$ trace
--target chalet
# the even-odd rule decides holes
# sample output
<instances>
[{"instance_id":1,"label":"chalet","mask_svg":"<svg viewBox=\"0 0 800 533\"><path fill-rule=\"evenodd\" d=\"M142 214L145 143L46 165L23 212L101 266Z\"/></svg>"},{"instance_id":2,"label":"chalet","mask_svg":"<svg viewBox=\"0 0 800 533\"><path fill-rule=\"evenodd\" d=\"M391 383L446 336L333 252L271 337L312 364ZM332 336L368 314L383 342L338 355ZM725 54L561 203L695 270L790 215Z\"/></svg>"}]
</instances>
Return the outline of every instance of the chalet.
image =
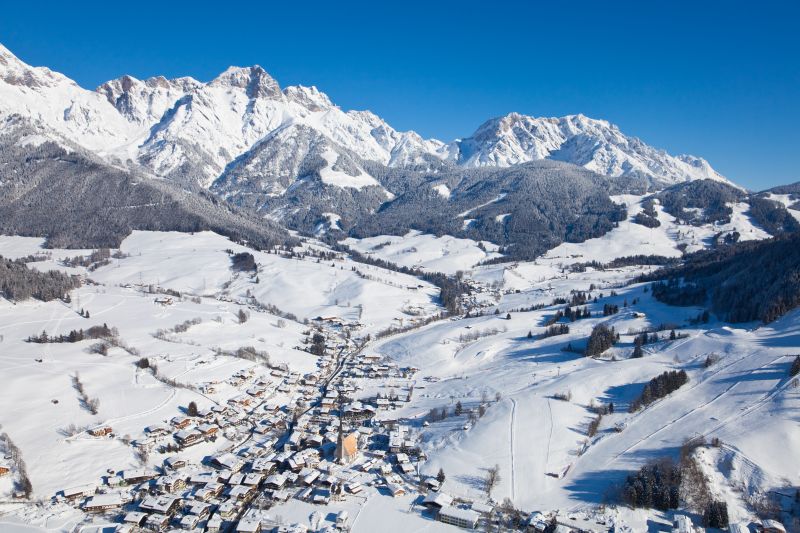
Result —
<instances>
[{"instance_id":1,"label":"chalet","mask_svg":"<svg viewBox=\"0 0 800 533\"><path fill-rule=\"evenodd\" d=\"M170 517L166 515L158 513L155 513L148 516L145 522L144 528L154 531L164 531L169 525L170 521Z\"/></svg>"},{"instance_id":2,"label":"chalet","mask_svg":"<svg viewBox=\"0 0 800 533\"><path fill-rule=\"evenodd\" d=\"M438 510L444 507L448 507L452 505L453 499L452 497L444 493L438 492L431 492L426 495L422 502L423 506L424 506L430 509L434 509Z\"/></svg>"},{"instance_id":3,"label":"chalet","mask_svg":"<svg viewBox=\"0 0 800 533\"><path fill-rule=\"evenodd\" d=\"M247 394L256 398L262 398L266 391L265 388L261 387L254 386L249 388L245 391Z\"/></svg>"},{"instance_id":4,"label":"chalet","mask_svg":"<svg viewBox=\"0 0 800 533\"><path fill-rule=\"evenodd\" d=\"M2 477L11 473L10 468L0 465L0 477Z\"/></svg>"},{"instance_id":5,"label":"chalet","mask_svg":"<svg viewBox=\"0 0 800 533\"><path fill-rule=\"evenodd\" d=\"M475 529L478 523L479 515L477 512L470 510L458 508L450 506L442 507L437 514L437 520L449 524L468 529Z\"/></svg>"},{"instance_id":6,"label":"chalet","mask_svg":"<svg viewBox=\"0 0 800 533\"><path fill-rule=\"evenodd\" d=\"M239 512L240 508L238 503L234 501L229 500L224 502L219 506L217 510L217 514L224 519L229 519L235 517Z\"/></svg>"},{"instance_id":7,"label":"chalet","mask_svg":"<svg viewBox=\"0 0 800 533\"><path fill-rule=\"evenodd\" d=\"M175 492L186 488L186 478L181 476L177 474L173 474L168 476L163 476L158 479L157 486L161 488L161 490L168 492Z\"/></svg>"},{"instance_id":8,"label":"chalet","mask_svg":"<svg viewBox=\"0 0 800 533\"><path fill-rule=\"evenodd\" d=\"M349 493L353 494L357 494L361 493L363 489L361 483L357 482L350 482L346 483L345 488Z\"/></svg>"},{"instance_id":9,"label":"chalet","mask_svg":"<svg viewBox=\"0 0 800 533\"><path fill-rule=\"evenodd\" d=\"M214 424L206 423L207 424L202 424L196 427L196 430L201 433L208 438L215 438L219 430L218 426Z\"/></svg>"},{"instance_id":10,"label":"chalet","mask_svg":"<svg viewBox=\"0 0 800 533\"><path fill-rule=\"evenodd\" d=\"M268 477L265 482L265 486L270 489L277 490L282 488L285 484L287 480L285 474L273 474Z\"/></svg>"},{"instance_id":11,"label":"chalet","mask_svg":"<svg viewBox=\"0 0 800 533\"><path fill-rule=\"evenodd\" d=\"M195 499L202 501L208 501L218 496L222 493L224 489L224 485L220 483L213 482L207 484L203 487L199 489L195 492Z\"/></svg>"},{"instance_id":12,"label":"chalet","mask_svg":"<svg viewBox=\"0 0 800 533\"><path fill-rule=\"evenodd\" d=\"M267 458L258 458L253 461L251 468L252 471L264 474L269 474L273 472L276 467L276 463L272 461Z\"/></svg>"},{"instance_id":13,"label":"chalet","mask_svg":"<svg viewBox=\"0 0 800 533\"><path fill-rule=\"evenodd\" d=\"M236 533L261 533L262 529L262 524L260 518L256 517L246 516L239 520L236 529Z\"/></svg>"},{"instance_id":14,"label":"chalet","mask_svg":"<svg viewBox=\"0 0 800 533\"><path fill-rule=\"evenodd\" d=\"M153 436L161 436L169 434L171 431L169 427L163 424L158 424L154 425L148 426L144 429L146 433Z\"/></svg>"},{"instance_id":15,"label":"chalet","mask_svg":"<svg viewBox=\"0 0 800 533\"><path fill-rule=\"evenodd\" d=\"M223 518L217 514L216 514L210 518L207 523L206 530L209 533L217 533L221 531L223 526L224 522Z\"/></svg>"},{"instance_id":16,"label":"chalet","mask_svg":"<svg viewBox=\"0 0 800 533\"><path fill-rule=\"evenodd\" d=\"M424 480L425 487L426 486L429 490L433 491L437 491L440 489L441 485L437 479L435 478L429 477Z\"/></svg>"},{"instance_id":17,"label":"chalet","mask_svg":"<svg viewBox=\"0 0 800 533\"><path fill-rule=\"evenodd\" d=\"M174 434L175 441L183 448L191 447L204 441L205 437L202 433L196 430L191 430L183 429Z\"/></svg>"},{"instance_id":18,"label":"chalet","mask_svg":"<svg viewBox=\"0 0 800 533\"><path fill-rule=\"evenodd\" d=\"M242 459L231 453L225 453L225 454L213 457L211 461L211 464L216 467L229 470L233 472L237 472L243 468L244 462Z\"/></svg>"},{"instance_id":19,"label":"chalet","mask_svg":"<svg viewBox=\"0 0 800 533\"><path fill-rule=\"evenodd\" d=\"M335 521L337 529L344 529L346 528L349 517L347 510L341 510L336 516L336 521Z\"/></svg>"},{"instance_id":20,"label":"chalet","mask_svg":"<svg viewBox=\"0 0 800 533\"><path fill-rule=\"evenodd\" d=\"M200 517L196 515L188 514L182 517L179 524L182 530L190 530L194 529L198 525L200 521Z\"/></svg>"},{"instance_id":21,"label":"chalet","mask_svg":"<svg viewBox=\"0 0 800 533\"><path fill-rule=\"evenodd\" d=\"M257 486L264 480L264 475L256 473L248 473L243 480L243 485L253 486Z\"/></svg>"},{"instance_id":22,"label":"chalet","mask_svg":"<svg viewBox=\"0 0 800 533\"><path fill-rule=\"evenodd\" d=\"M235 397L228 400L228 404L232 406L237 406L247 407L252 404L252 398L247 395L239 395Z\"/></svg>"},{"instance_id":23,"label":"chalet","mask_svg":"<svg viewBox=\"0 0 800 533\"><path fill-rule=\"evenodd\" d=\"M186 513L198 516L202 519L207 517L211 514L212 507L210 504L202 502L196 501L191 501L186 504L185 509Z\"/></svg>"},{"instance_id":24,"label":"chalet","mask_svg":"<svg viewBox=\"0 0 800 533\"><path fill-rule=\"evenodd\" d=\"M228 496L232 499L236 500L249 501L255 494L255 487L251 486L243 485L233 485L228 491Z\"/></svg>"},{"instance_id":25,"label":"chalet","mask_svg":"<svg viewBox=\"0 0 800 533\"><path fill-rule=\"evenodd\" d=\"M112 434L113 430L110 426L100 426L89 430L88 432L91 436L98 437L103 437Z\"/></svg>"},{"instance_id":26,"label":"chalet","mask_svg":"<svg viewBox=\"0 0 800 533\"><path fill-rule=\"evenodd\" d=\"M145 512L153 512L171 516L176 512L179 507L181 501L180 497L168 495L161 495L157 496L148 496L139 504L139 508Z\"/></svg>"},{"instance_id":27,"label":"chalet","mask_svg":"<svg viewBox=\"0 0 800 533\"><path fill-rule=\"evenodd\" d=\"M391 481L387 481L386 486L388 490L393 497L398 497L406 494L405 489L398 483Z\"/></svg>"},{"instance_id":28,"label":"chalet","mask_svg":"<svg viewBox=\"0 0 800 533\"><path fill-rule=\"evenodd\" d=\"M121 476L125 484L130 485L138 484L147 481L149 481L158 477L158 473L153 470L145 468L139 468L141 469L126 470L121 473Z\"/></svg>"},{"instance_id":29,"label":"chalet","mask_svg":"<svg viewBox=\"0 0 800 533\"><path fill-rule=\"evenodd\" d=\"M127 512L123 520L123 524L128 524L132 526L139 527L143 526L146 519L147 519L148 515L147 513L139 512L137 511Z\"/></svg>"},{"instance_id":30,"label":"chalet","mask_svg":"<svg viewBox=\"0 0 800 533\"><path fill-rule=\"evenodd\" d=\"M96 486L93 484L84 485L70 488L62 490L63 495L67 500L72 501L85 498L94 495L96 492Z\"/></svg>"},{"instance_id":31,"label":"chalet","mask_svg":"<svg viewBox=\"0 0 800 533\"><path fill-rule=\"evenodd\" d=\"M550 521L539 511L531 513L527 520L527 529L532 532L539 533L544 533L550 526Z\"/></svg>"},{"instance_id":32,"label":"chalet","mask_svg":"<svg viewBox=\"0 0 800 533\"><path fill-rule=\"evenodd\" d=\"M303 484L307 485L311 485L319 478L320 474L319 470L314 470L309 468L305 468L300 472L300 476Z\"/></svg>"},{"instance_id":33,"label":"chalet","mask_svg":"<svg viewBox=\"0 0 800 533\"><path fill-rule=\"evenodd\" d=\"M187 427L192 424L192 419L188 417L178 416L172 418L170 422L175 427L179 429L183 429Z\"/></svg>"},{"instance_id":34,"label":"chalet","mask_svg":"<svg viewBox=\"0 0 800 533\"><path fill-rule=\"evenodd\" d=\"M216 481L225 484L229 484L231 478L234 473L231 470L224 469L217 472L217 476Z\"/></svg>"},{"instance_id":35,"label":"chalet","mask_svg":"<svg viewBox=\"0 0 800 533\"><path fill-rule=\"evenodd\" d=\"M216 474L212 472L198 472L191 475L187 481L191 484L200 485L204 485L208 483L216 482Z\"/></svg>"},{"instance_id":36,"label":"chalet","mask_svg":"<svg viewBox=\"0 0 800 533\"><path fill-rule=\"evenodd\" d=\"M174 470L178 470L187 466L187 461L177 456L170 456L165 460L165 464L167 468Z\"/></svg>"},{"instance_id":37,"label":"chalet","mask_svg":"<svg viewBox=\"0 0 800 533\"><path fill-rule=\"evenodd\" d=\"M129 497L120 493L108 493L106 494L99 494L91 497L84 503L82 508L86 512L102 512L120 508L129 501Z\"/></svg>"},{"instance_id":38,"label":"chalet","mask_svg":"<svg viewBox=\"0 0 800 533\"><path fill-rule=\"evenodd\" d=\"M370 419L376 415L376 410L371 406L365 405L360 402L353 402L344 407L341 415L343 419L347 421L362 422Z\"/></svg>"}]
</instances>

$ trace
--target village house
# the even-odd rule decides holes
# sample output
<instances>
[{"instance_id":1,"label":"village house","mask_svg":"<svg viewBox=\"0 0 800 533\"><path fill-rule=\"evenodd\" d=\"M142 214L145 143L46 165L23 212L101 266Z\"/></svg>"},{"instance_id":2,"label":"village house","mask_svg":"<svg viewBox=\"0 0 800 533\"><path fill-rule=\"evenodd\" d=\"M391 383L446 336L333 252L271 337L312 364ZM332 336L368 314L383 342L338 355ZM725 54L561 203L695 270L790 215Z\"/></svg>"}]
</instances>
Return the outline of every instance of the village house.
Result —
<instances>
[{"instance_id":1,"label":"village house","mask_svg":"<svg viewBox=\"0 0 800 533\"><path fill-rule=\"evenodd\" d=\"M144 528L154 531L164 531L169 525L170 517L159 513L155 513L148 516L145 522Z\"/></svg>"},{"instance_id":2,"label":"village house","mask_svg":"<svg viewBox=\"0 0 800 533\"><path fill-rule=\"evenodd\" d=\"M128 524L132 526L139 527L143 526L149 514L142 512L136 511L132 511L127 513L123 519L123 524Z\"/></svg>"},{"instance_id":3,"label":"village house","mask_svg":"<svg viewBox=\"0 0 800 533\"><path fill-rule=\"evenodd\" d=\"M147 496L139 505L139 507L142 511L147 512L159 513L163 515L173 515L179 507L181 500L179 497L170 495L160 495L158 496Z\"/></svg>"},{"instance_id":4,"label":"village house","mask_svg":"<svg viewBox=\"0 0 800 533\"><path fill-rule=\"evenodd\" d=\"M69 501L73 501L91 496L95 494L97 489L95 484L87 484L81 486L73 487L63 490L62 493L65 499Z\"/></svg>"},{"instance_id":5,"label":"village house","mask_svg":"<svg viewBox=\"0 0 800 533\"><path fill-rule=\"evenodd\" d=\"M175 427L179 429L183 429L187 427L192 424L192 419L188 417L181 416L177 416L171 419L171 424Z\"/></svg>"},{"instance_id":6,"label":"village house","mask_svg":"<svg viewBox=\"0 0 800 533\"><path fill-rule=\"evenodd\" d=\"M179 523L181 529L186 530L191 530L198 526L200 520L200 516L189 514L185 514L181 519Z\"/></svg>"},{"instance_id":7,"label":"village house","mask_svg":"<svg viewBox=\"0 0 800 533\"><path fill-rule=\"evenodd\" d=\"M241 485L232 485L228 491L228 496L232 499L245 501L249 501L253 497L255 496L255 491L253 486Z\"/></svg>"},{"instance_id":8,"label":"village house","mask_svg":"<svg viewBox=\"0 0 800 533\"><path fill-rule=\"evenodd\" d=\"M187 465L187 461L177 456L169 456L165 461L165 466L170 469L177 470L185 467Z\"/></svg>"},{"instance_id":9,"label":"village house","mask_svg":"<svg viewBox=\"0 0 800 533\"><path fill-rule=\"evenodd\" d=\"M146 433L153 436L164 436L170 433L171 431L169 427L163 424L158 424L154 425L146 426L145 431Z\"/></svg>"},{"instance_id":10,"label":"village house","mask_svg":"<svg viewBox=\"0 0 800 533\"><path fill-rule=\"evenodd\" d=\"M6 475L9 475L11 471L7 466L1 465L0 466L0 477L2 477Z\"/></svg>"},{"instance_id":11,"label":"village house","mask_svg":"<svg viewBox=\"0 0 800 533\"><path fill-rule=\"evenodd\" d=\"M242 469L245 463L242 459L231 453L225 453L225 454L213 457L211 461L212 466L228 470L232 472L237 472Z\"/></svg>"},{"instance_id":12,"label":"village house","mask_svg":"<svg viewBox=\"0 0 800 533\"><path fill-rule=\"evenodd\" d=\"M86 512L102 512L114 509L119 509L131 499L128 496L121 493L115 493L99 494L95 495L88 499L83 505L83 510Z\"/></svg>"},{"instance_id":13,"label":"village house","mask_svg":"<svg viewBox=\"0 0 800 533\"><path fill-rule=\"evenodd\" d=\"M269 489L277 490L282 488L285 484L287 479L284 474L271 474L265 481L265 487Z\"/></svg>"},{"instance_id":14,"label":"village house","mask_svg":"<svg viewBox=\"0 0 800 533\"><path fill-rule=\"evenodd\" d=\"M121 472L121 476L125 484L130 485L134 485L157 478L159 474L153 470L145 468L139 468L141 469L126 470Z\"/></svg>"},{"instance_id":15,"label":"village house","mask_svg":"<svg viewBox=\"0 0 800 533\"><path fill-rule=\"evenodd\" d=\"M430 509L438 510L444 507L452 506L453 498L445 493L437 492L431 492L426 495L422 502L422 505Z\"/></svg>"},{"instance_id":16,"label":"village house","mask_svg":"<svg viewBox=\"0 0 800 533\"><path fill-rule=\"evenodd\" d=\"M174 438L178 445L184 448L191 447L204 441L205 439L204 435L200 432L194 429L191 430L183 429L174 434Z\"/></svg>"}]
</instances>

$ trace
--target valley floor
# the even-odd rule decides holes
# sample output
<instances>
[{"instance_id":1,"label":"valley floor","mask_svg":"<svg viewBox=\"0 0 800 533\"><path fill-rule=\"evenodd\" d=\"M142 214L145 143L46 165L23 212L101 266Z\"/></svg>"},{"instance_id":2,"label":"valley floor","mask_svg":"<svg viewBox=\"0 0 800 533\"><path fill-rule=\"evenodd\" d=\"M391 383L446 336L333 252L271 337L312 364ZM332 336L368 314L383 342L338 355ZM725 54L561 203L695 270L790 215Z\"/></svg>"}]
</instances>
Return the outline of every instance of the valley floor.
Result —
<instances>
[{"instance_id":1,"label":"valley floor","mask_svg":"<svg viewBox=\"0 0 800 533\"><path fill-rule=\"evenodd\" d=\"M0 302L0 368L5 379L0 392L0 430L20 450L33 490L29 503L13 498L20 471L7 445L4 461L12 472L0 478L0 530L98 531L121 520L119 511L87 516L61 492L86 483L117 494L108 484L126 471L161 469L170 456L187 461L187 472L209 472L209 464L229 451L250 463L263 454L274 459L293 433L322 437L319 470L346 484L358 483L364 488L320 506L300 496L300 484L282 501L278 493L262 516L246 506L241 512L274 524L333 525L338 511L347 510L352 531L443 531L449 528L421 506L420 480L443 471L447 478L440 490L460 502L489 503L483 480L496 464L500 479L489 495L496 505L505 500L526 515L537 510L584 529L607 530L613 524L636 531L660 531L673 515L615 505L617 491L628 474L654 459L678 456L686 439L720 440L696 453L715 497L727 502L732 523L756 520L754 502L770 490L792 495L800 483L800 457L787 451L800 447L800 390L788 370L800 346L800 313L793 311L769 326L689 323L703 309L669 307L654 300L646 285L625 283L650 267L568 269L569 264L622 256L626 250L610 248L603 238L557 248L536 262L480 266L475 263L490 256L469 242L430 243L429 236L377 239L349 244L399 263L465 273L475 292L465 300L472 317L438 318L437 288L416 278L334 257L320 256L321 244L308 242L293 256L253 252L258 272L232 272L230 254L247 250L217 235L135 232L108 263L89 268L65 266L64 258L88 255L91 251L42 250L40 239L0 237L0 255L8 258L47 253L29 267L79 274L88 281L65 302ZM377 411L354 464L337 466L332 460L337 431L330 392L336 389ZM174 426L192 401L202 410L224 411L215 437L176 452L163 449L172 437L152 437L154 425ZM689 383L635 413L628 408L649 380L667 370L685 370ZM542 334L561 305L554 298L569 298L585 292L591 317L566 323L569 333L545 338ZM43 332L52 337L103 324L118 333L105 354L97 352L95 341L52 343L25 342ZM665 228L648 236L627 221L615 230L653 243L652 253L674 256L684 235L670 229L668 217L660 212ZM595 358L581 355L592 329L602 322L620 334L618 344ZM405 464L398 452L381 452L398 427L422 459ZM631 358L636 334L657 331L661 340L645 345L643 358ZM614 403L593 434L589 427L599 408ZM326 353L312 355L312 334L324 337ZM93 437L89 430L112 427L113 436ZM173 491L190 501L196 487ZM619 312L603 317L603 306L616 306ZM386 335L388 329L412 326L412 330ZM93 413L82 394L98 403Z\"/></svg>"}]
</instances>

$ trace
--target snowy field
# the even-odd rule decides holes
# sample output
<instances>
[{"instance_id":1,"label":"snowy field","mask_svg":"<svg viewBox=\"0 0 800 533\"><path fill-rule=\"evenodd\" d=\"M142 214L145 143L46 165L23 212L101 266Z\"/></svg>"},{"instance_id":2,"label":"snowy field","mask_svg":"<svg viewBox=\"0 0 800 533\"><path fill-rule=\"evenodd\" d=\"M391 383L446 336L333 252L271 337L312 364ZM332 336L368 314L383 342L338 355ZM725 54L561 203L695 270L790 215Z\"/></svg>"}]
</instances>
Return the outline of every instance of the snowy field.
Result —
<instances>
[{"instance_id":1,"label":"snowy field","mask_svg":"<svg viewBox=\"0 0 800 533\"><path fill-rule=\"evenodd\" d=\"M732 521L754 518L745 501L750 494L800 485L800 458L782 451L800 446L800 391L788 379L788 368L800 342L800 313L793 312L769 326L688 323L702 308L673 308L655 301L643 285L625 285L628 280L655 267L571 270L573 263L604 262L636 253L679 257L681 246L704 248L719 231L739 231L743 238L763 238L763 233L737 205L730 225L718 228L682 226L656 206L662 227L651 229L625 221L606 236L579 244L565 243L533 262L479 266L497 255L494 244L420 234L346 241L359 251L403 265L450 273L462 270L477 289L471 300L485 315L445 320L369 343L363 351L420 371L408 380L360 380L358 396L366 399L391 389L415 388L413 400L378 417L399 419L410 425L428 458L419 468L432 476L441 468L448 474L442 491L465 500L484 501L482 480L490 466L498 465L501 479L491 496L497 503L507 498L520 510L556 511L596 521L599 506L628 473L654 458L677 455L682 442L691 437L719 438L723 446L701 452L715 495L727 501ZM0 425L22 451L37 499L46 502L66 485L97 484L112 471L162 464L161 453L142 459L127 442L145 438L144 428L180 416L192 400L202 409L224 404L243 392L230 377L252 369L250 381L263 383L269 403L288 405L297 400L297 389L278 390L283 382L255 363L229 355L245 345L269 354L270 362L298 375L316 372L321 360L302 349L310 332L307 322L319 318L351 325L359 338L439 313L436 288L413 277L357 263L343 257L321 260L302 253L326 251L320 243L306 242L292 257L249 250L211 232L193 234L134 232L107 265L92 269L64 266L61 259L89 254L92 250L42 250L40 239L0 236L0 255L7 257L42 256L29 267L78 274L90 281L71 293L71 302L0 302L0 368L7 384L0 391ZM420 512L414 493L393 498L370 486L362 495L323 507L322 523L344 508L352 515L352 531L443 531L451 528ZM84 518L73 507L46 503L47 512L16 504L0 511L0 529L12 531L69 530ZM569 298L576 291L591 291L593 317L570 323L570 333L542 339L546 321L564 305L548 305L557 297ZM24 341L45 331L50 336L104 324L117 329L122 347L111 347L105 355L93 351L94 341L39 344ZM676 368L687 371L689 384L642 410L630 414L627 407L652 377ZM621 333L619 343L596 359L580 355L592 328L601 322ZM228 434L179 454L192 465L238 444L241 434ZM272 516L303 524L321 507L292 499L271 509ZM467 411L485 403L486 413L473 421L463 415L423 424L431 409L452 408L459 401ZM645 345L642 359L631 359L635 332L667 324L661 342ZM654 514L611 507L605 512L643 532ZM251 251L258 266L257 273L233 272L230 253ZM604 417L596 435L586 435L596 406L612 402L616 411ZM94 415L82 405L72 377L77 375L99 407ZM136 365L143 356L151 360L172 385ZM86 430L105 425L113 427L114 437L91 437ZM11 479L0 478L2 499L11 495ZM621 197L635 215L640 197ZM605 304L619 305L618 314L602 317ZM673 327L681 338L666 338Z\"/></svg>"}]
</instances>

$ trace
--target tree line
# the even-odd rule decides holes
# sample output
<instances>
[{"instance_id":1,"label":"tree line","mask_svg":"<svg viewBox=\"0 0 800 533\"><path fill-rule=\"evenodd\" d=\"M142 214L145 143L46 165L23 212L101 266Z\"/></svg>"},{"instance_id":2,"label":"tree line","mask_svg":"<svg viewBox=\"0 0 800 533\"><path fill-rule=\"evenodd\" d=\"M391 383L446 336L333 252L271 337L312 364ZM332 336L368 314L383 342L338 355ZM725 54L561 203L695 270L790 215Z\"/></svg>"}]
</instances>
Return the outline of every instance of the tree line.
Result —
<instances>
[{"instance_id":1,"label":"tree line","mask_svg":"<svg viewBox=\"0 0 800 533\"><path fill-rule=\"evenodd\" d=\"M20 301L32 298L44 301L48 301L65 298L70 290L80 287L81 283L78 276L71 276L58 271L42 272L38 270L28 268L22 260L13 260L0 257L0 296L13 301Z\"/></svg>"},{"instance_id":2,"label":"tree line","mask_svg":"<svg viewBox=\"0 0 800 533\"><path fill-rule=\"evenodd\" d=\"M632 401L629 410L630 412L634 412L649 405L655 401L668 395L676 390L688 382L688 376L684 370L678 371L666 371L660 375L652 379L644 387L639 397Z\"/></svg>"}]
</instances>

